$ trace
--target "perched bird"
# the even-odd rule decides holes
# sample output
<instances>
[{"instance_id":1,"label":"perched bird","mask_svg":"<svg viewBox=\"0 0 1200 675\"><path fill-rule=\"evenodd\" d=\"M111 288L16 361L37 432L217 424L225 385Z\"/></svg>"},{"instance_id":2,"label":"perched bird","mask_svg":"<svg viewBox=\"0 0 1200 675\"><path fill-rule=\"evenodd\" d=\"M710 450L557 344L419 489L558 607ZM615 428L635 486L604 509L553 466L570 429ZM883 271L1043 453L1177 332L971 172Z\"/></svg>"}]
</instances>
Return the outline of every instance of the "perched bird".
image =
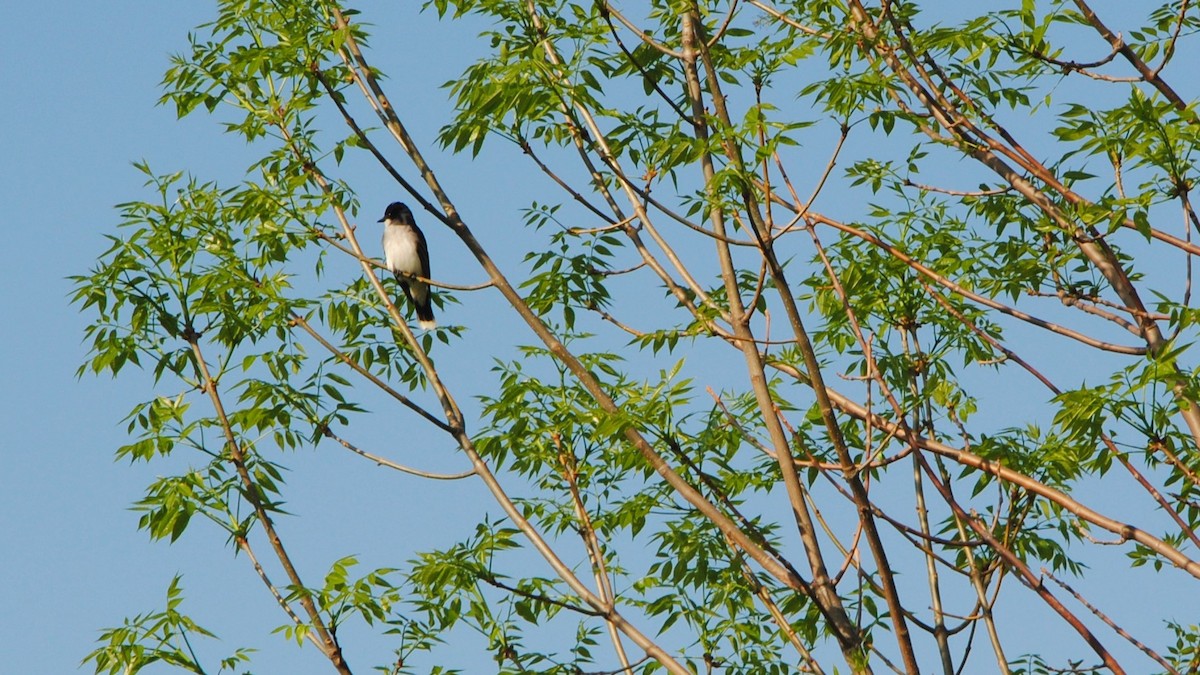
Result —
<instances>
[{"instance_id":1,"label":"perched bird","mask_svg":"<svg viewBox=\"0 0 1200 675\"><path fill-rule=\"evenodd\" d=\"M415 223L411 210L402 202L394 202L386 208L384 216L378 222L385 223L382 239L386 268L391 271L415 310L421 328L428 330L436 327L430 299L430 289L427 283L402 275L407 274L430 279L430 266L427 244L422 232Z\"/></svg>"}]
</instances>

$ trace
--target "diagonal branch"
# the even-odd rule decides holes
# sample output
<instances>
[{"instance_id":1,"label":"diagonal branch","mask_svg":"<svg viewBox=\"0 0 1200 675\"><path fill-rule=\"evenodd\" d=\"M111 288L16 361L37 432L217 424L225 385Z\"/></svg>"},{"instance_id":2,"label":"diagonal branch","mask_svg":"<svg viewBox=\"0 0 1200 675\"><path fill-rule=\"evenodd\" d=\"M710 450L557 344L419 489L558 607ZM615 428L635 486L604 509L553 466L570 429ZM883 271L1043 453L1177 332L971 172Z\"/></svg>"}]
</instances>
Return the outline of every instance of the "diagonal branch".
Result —
<instances>
[{"instance_id":1,"label":"diagonal branch","mask_svg":"<svg viewBox=\"0 0 1200 675\"><path fill-rule=\"evenodd\" d=\"M234 467L243 488L243 494L250 503L265 534L290 583L298 589L306 588L278 534L257 483L251 475L244 452L226 412L216 382L210 372L199 343L200 335L189 327L183 335L191 350L193 365L203 390L207 393L215 411L223 433L230 460ZM298 600L316 634L314 641L337 670L344 675L351 674L335 635L328 629L310 594L304 593Z\"/></svg>"}]
</instances>

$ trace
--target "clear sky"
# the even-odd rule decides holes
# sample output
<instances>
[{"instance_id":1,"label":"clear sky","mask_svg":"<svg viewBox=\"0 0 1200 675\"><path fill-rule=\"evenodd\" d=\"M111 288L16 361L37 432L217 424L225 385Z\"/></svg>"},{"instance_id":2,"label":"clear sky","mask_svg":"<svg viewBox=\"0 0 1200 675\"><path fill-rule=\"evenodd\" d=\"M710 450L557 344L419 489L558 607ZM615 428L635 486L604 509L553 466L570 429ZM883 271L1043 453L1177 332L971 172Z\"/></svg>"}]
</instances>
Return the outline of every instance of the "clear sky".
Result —
<instances>
[{"instance_id":1,"label":"clear sky","mask_svg":"<svg viewBox=\"0 0 1200 675\"><path fill-rule=\"evenodd\" d=\"M112 451L126 441L121 420L150 390L150 379L128 370L119 380L74 375L87 353L82 332L89 319L68 303L69 275L87 272L118 220L112 205L143 196L143 178L129 163L143 158L159 171L187 169L202 177L235 180L253 156L203 115L178 122L172 109L155 106L168 54L186 47L186 32L210 17L209 3L113 0L106 2L31 2L7 13L0 27L0 177L5 242L0 251L0 475L0 673L72 673L102 627L116 625L124 616L159 608L170 578L181 572L188 599L184 609L225 638L213 651L222 655L241 645L263 649L251 664L256 673L314 672L313 650L280 649L269 629L285 622L246 565L215 543L213 531L189 535L172 545L150 543L129 507L161 468L114 463ZM384 564L415 533L413 521L383 516L412 506L412 495L395 494L395 503L358 508L361 495L397 492L396 479L365 463L349 463L328 453L301 451L289 484L306 506L305 531L318 534L294 540L299 550L362 554L365 563ZM469 24L435 35L414 11L367 7L368 17L387 30L375 30L377 47L394 31L404 31L393 50L379 50L382 68L423 97L399 102L413 112L413 134L428 144L450 108L436 87L473 59L469 40L480 28ZM468 173L466 159L437 159L455 190L472 189L475 213L503 213L515 223L517 209L528 205L507 194L515 176L503 155L477 161ZM476 483L464 482L429 493L437 506L421 513L424 534L454 520L456 511L489 498ZM357 187L362 197L383 205L395 197L393 188L374 173ZM462 468L439 440L443 464L424 467L450 471ZM1147 596L1129 601L1159 607L1188 598ZM388 654L362 644L364 665L385 662ZM439 269L456 270L456 260L442 258ZM410 481L400 490L422 490L420 482ZM441 235L426 227L433 248ZM458 284L479 281L446 274Z\"/></svg>"}]
</instances>

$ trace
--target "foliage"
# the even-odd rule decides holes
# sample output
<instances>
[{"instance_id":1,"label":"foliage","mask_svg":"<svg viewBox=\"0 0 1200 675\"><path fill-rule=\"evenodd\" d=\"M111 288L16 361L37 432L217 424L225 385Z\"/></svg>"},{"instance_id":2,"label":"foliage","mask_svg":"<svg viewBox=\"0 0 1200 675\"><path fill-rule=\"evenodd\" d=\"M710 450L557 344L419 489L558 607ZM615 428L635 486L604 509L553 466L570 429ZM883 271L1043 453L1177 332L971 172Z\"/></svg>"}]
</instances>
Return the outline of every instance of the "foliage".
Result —
<instances>
[{"instance_id":1,"label":"foliage","mask_svg":"<svg viewBox=\"0 0 1200 675\"><path fill-rule=\"evenodd\" d=\"M430 0L423 11L447 24L482 19L477 61L445 86L453 109L432 148L412 138L397 84L385 80L368 39L369 17L327 1L224 0L165 73L163 102L183 116L209 112L260 155L234 186L142 165L148 197L121 205L122 225L92 271L76 277L75 304L94 315L83 372L122 374L130 365L153 372L156 389L130 411L124 457L172 468L134 504L150 537L175 541L209 521L247 562L286 617L281 636L314 647L337 673L360 665L337 629L353 622L396 654L379 672L450 672L469 649L503 672L971 672L1191 671L1200 635L1187 617L1111 617L1103 610L1145 564L1175 586L1200 578L1200 389L1193 350L1198 323L1190 292L1200 122L1179 71L1195 51L1200 9L1187 1L1122 14L1119 32L1083 0L1022 1L980 14L919 2L655 0L640 5L572 0ZM353 579L356 557L331 554L323 584L307 583L276 521L292 517L285 478L294 451L322 444L425 479L477 479L495 499L444 548L411 541L407 557ZM415 335L389 275L380 275L359 186L378 176L353 168L349 152L395 183L443 248L432 251L442 327ZM173 582L166 611L130 618L86 658L100 672L134 672L153 661L204 673L187 636L212 634L177 612L183 591ZM482 155L509 149L529 160L523 177L468 176L511 185L528 207L504 213L447 188L427 153ZM472 469L454 477L408 467L353 440L402 425L404 433L451 440ZM1088 598L1053 579L1083 573L1105 536L1124 548L1131 567ZM1036 653L1006 628L1039 600L1060 651ZM466 270L445 271L450 247L475 262L488 283L469 287ZM524 225L492 250L482 220ZM493 359L490 376L454 370L468 352ZM1087 497L1135 487L1129 500ZM221 669L250 659L241 649Z\"/></svg>"}]
</instances>

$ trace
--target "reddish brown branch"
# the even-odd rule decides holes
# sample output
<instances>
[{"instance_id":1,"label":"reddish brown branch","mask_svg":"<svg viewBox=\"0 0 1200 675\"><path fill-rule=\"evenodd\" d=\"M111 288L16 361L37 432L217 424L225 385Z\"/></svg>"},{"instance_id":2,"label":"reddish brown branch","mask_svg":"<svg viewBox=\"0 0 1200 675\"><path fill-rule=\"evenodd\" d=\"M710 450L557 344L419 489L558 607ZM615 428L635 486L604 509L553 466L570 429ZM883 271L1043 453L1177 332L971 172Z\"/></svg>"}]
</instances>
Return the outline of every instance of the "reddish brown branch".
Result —
<instances>
[{"instance_id":1,"label":"reddish brown branch","mask_svg":"<svg viewBox=\"0 0 1200 675\"><path fill-rule=\"evenodd\" d=\"M1040 571L1070 594L1096 616L1118 634L1155 661L1173 675L1181 675L1175 668L1159 654L1135 638L1113 621L1105 614L1089 602L1071 587L1056 577L1044 567Z\"/></svg>"},{"instance_id":2,"label":"reddish brown branch","mask_svg":"<svg viewBox=\"0 0 1200 675\"><path fill-rule=\"evenodd\" d=\"M1016 571L1019 579L1039 596L1049 607L1063 618L1085 641L1115 675L1123 675L1124 671L1111 654L1087 627L1051 593L1026 564L1010 549L997 539L975 513L967 513L957 502L953 495L929 465L922 454L918 453L917 457L926 475L958 518L964 522L1002 558L1008 566Z\"/></svg>"}]
</instances>

